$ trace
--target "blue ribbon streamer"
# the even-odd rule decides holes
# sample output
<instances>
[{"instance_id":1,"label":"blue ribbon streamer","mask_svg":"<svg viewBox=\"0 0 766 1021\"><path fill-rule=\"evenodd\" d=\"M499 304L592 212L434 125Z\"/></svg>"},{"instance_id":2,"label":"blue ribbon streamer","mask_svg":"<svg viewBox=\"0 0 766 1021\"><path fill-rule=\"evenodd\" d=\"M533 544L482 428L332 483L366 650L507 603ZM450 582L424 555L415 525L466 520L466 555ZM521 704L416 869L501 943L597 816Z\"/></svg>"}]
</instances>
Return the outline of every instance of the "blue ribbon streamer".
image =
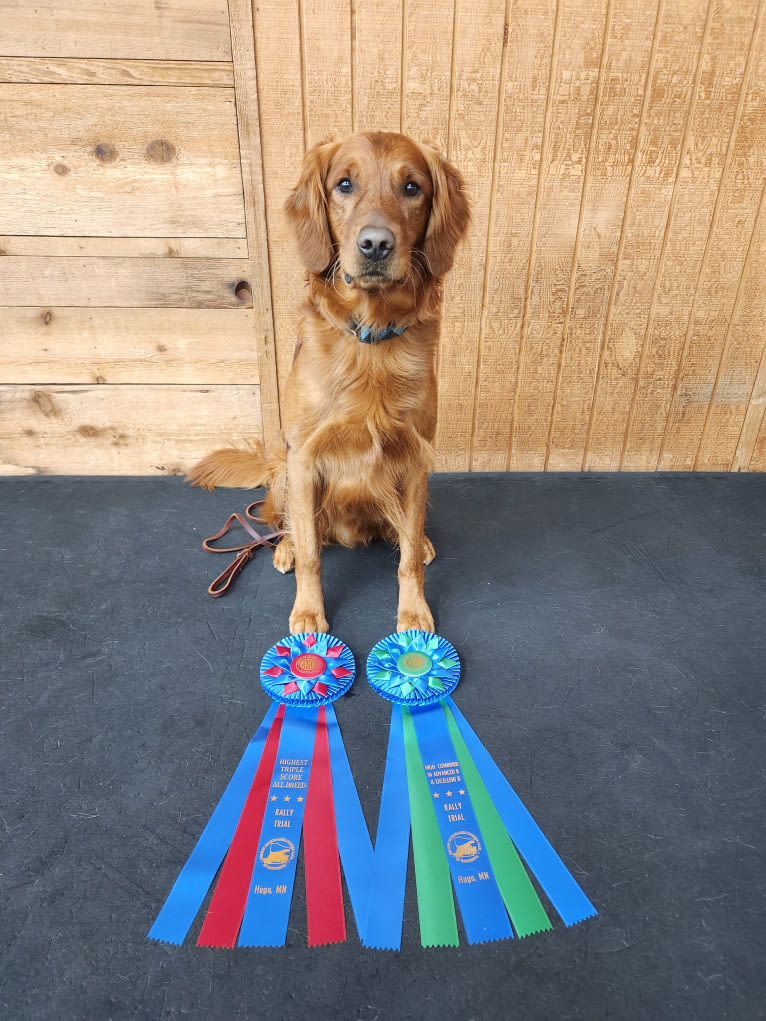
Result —
<instances>
[{"instance_id":1,"label":"blue ribbon streamer","mask_svg":"<svg viewBox=\"0 0 766 1021\"><path fill-rule=\"evenodd\" d=\"M248 745L233 775L167 898L148 935L150 938L178 945L182 944L221 865L231 843L260 760L268 734L278 709L277 704L273 702L263 721Z\"/></svg>"},{"instance_id":2,"label":"blue ribbon streamer","mask_svg":"<svg viewBox=\"0 0 766 1021\"><path fill-rule=\"evenodd\" d=\"M412 717L424 766L434 801L434 807L447 854L452 879L468 941L472 944L511 938L513 934L509 918L487 853L468 791L446 723L441 703L412 711Z\"/></svg>"},{"instance_id":3,"label":"blue ribbon streamer","mask_svg":"<svg viewBox=\"0 0 766 1021\"><path fill-rule=\"evenodd\" d=\"M238 941L238 946L284 946L290 910L316 731L318 709L301 709L290 707L285 712L277 755L262 826L257 855Z\"/></svg>"},{"instance_id":4,"label":"blue ribbon streamer","mask_svg":"<svg viewBox=\"0 0 766 1021\"><path fill-rule=\"evenodd\" d=\"M365 918L373 855L371 841L333 706L326 706L326 714L334 799L336 830L339 851L356 925L360 940L364 940Z\"/></svg>"},{"instance_id":5,"label":"blue ribbon streamer","mask_svg":"<svg viewBox=\"0 0 766 1021\"><path fill-rule=\"evenodd\" d=\"M401 942L410 834L410 814L401 707L394 704L392 714L379 814L374 856L371 869L366 921L363 941L366 946L378 949L400 950Z\"/></svg>"},{"instance_id":6,"label":"blue ribbon streamer","mask_svg":"<svg viewBox=\"0 0 766 1021\"><path fill-rule=\"evenodd\" d=\"M597 914L595 909L503 774L452 699L445 700L451 710L476 766L514 844L566 925L572 925Z\"/></svg>"}]
</instances>

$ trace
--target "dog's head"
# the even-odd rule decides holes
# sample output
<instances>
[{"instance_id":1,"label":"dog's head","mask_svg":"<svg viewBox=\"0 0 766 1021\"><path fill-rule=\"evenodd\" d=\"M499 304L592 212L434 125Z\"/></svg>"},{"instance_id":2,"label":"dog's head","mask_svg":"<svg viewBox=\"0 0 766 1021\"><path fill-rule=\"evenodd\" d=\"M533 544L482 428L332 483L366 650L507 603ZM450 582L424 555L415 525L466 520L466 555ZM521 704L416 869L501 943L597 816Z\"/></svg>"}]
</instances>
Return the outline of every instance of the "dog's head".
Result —
<instances>
[{"instance_id":1,"label":"dog's head","mask_svg":"<svg viewBox=\"0 0 766 1021\"><path fill-rule=\"evenodd\" d=\"M391 133L369 133L350 137L343 141L317 145L306 154L297 187L290 193L286 207L304 264L311 273L320 274L331 268L349 284L366 290L382 290L417 276L441 277L452 267L456 246L467 230L471 213L462 178L456 169L433 149L403 135Z\"/></svg>"}]
</instances>

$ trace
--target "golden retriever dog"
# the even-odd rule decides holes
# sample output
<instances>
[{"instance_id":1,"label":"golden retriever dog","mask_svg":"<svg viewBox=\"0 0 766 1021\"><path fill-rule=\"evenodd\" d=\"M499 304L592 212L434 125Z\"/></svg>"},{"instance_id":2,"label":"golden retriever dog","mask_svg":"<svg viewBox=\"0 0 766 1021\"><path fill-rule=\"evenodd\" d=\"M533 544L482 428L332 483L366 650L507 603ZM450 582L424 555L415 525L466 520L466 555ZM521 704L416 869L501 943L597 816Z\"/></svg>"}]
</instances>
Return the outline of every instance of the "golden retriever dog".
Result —
<instances>
[{"instance_id":1,"label":"golden retriever dog","mask_svg":"<svg viewBox=\"0 0 766 1021\"><path fill-rule=\"evenodd\" d=\"M306 155L298 183L287 199L286 209L308 277L308 296L301 319L295 356L283 398L283 441L267 454L257 442L250 450L223 449L211 453L190 471L188 481L199 486L269 487L262 519L286 533L274 552L274 565L281 573L296 569L296 596L289 622L291 633L328 631L321 584L320 553L326 543L353 546L379 537L400 546L398 629L434 630L434 621L424 595L424 566L434 558L434 549L424 533L428 474L432 466L437 407L435 360L440 331L443 281L469 223L470 209L461 174L432 148L395 133L368 133L315 146Z\"/></svg>"}]
</instances>

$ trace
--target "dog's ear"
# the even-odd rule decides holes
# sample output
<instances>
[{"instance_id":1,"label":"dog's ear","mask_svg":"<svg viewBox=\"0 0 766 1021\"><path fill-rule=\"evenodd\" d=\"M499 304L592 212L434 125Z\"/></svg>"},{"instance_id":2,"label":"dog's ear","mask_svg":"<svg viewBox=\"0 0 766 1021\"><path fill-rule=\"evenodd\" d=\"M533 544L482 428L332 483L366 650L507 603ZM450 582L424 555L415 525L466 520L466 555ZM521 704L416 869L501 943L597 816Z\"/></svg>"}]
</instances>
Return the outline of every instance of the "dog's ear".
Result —
<instances>
[{"instance_id":1,"label":"dog's ear","mask_svg":"<svg viewBox=\"0 0 766 1021\"><path fill-rule=\"evenodd\" d=\"M428 163L433 185L433 199L423 247L429 269L433 276L440 276L451 270L457 245L464 236L470 223L470 202L465 190L465 182L457 169L430 146L421 146Z\"/></svg>"},{"instance_id":2,"label":"dog's ear","mask_svg":"<svg viewBox=\"0 0 766 1021\"><path fill-rule=\"evenodd\" d=\"M327 214L327 202L325 184L330 162L337 148L336 143L322 143L315 146L306 153L297 186L291 192L285 204L285 209L297 241L299 254L306 268L313 273L321 273L328 267L332 259L332 243Z\"/></svg>"}]
</instances>

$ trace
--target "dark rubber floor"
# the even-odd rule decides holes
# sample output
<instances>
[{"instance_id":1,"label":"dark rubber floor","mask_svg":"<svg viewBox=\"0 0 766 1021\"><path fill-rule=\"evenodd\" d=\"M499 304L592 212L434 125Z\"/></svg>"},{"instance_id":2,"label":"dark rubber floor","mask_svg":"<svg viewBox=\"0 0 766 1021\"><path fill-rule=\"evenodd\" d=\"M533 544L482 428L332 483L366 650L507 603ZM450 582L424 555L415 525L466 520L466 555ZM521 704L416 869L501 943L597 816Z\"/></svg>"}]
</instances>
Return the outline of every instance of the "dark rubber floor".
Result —
<instances>
[{"instance_id":1,"label":"dark rubber floor","mask_svg":"<svg viewBox=\"0 0 766 1021\"><path fill-rule=\"evenodd\" d=\"M17 1019L192 1018L381 1021L385 1019L749 1019L766 1017L766 476L568 475L438 476L432 482L429 532L439 557L427 571L427 592L440 632L458 649L464 670L456 701L598 909L598 918L521 940L440 950L420 949L412 888L408 891L403 948L398 954L361 949L351 920L348 943L308 951L300 870L286 949L219 951L194 946L199 920L181 949L146 940L151 923L268 705L257 679L261 657L286 631L295 582L274 572L267 553L259 553L224 599L211 600L205 587L226 561L202 552L200 542L255 495L234 491L205 494L176 479L7 479L0 483L2 570L0 693L0 1016ZM331 631L350 646L360 672L372 644L395 629L396 557L386 546L330 551L324 557L324 581ZM390 708L360 678L336 709L368 821L376 820Z\"/></svg>"}]
</instances>

